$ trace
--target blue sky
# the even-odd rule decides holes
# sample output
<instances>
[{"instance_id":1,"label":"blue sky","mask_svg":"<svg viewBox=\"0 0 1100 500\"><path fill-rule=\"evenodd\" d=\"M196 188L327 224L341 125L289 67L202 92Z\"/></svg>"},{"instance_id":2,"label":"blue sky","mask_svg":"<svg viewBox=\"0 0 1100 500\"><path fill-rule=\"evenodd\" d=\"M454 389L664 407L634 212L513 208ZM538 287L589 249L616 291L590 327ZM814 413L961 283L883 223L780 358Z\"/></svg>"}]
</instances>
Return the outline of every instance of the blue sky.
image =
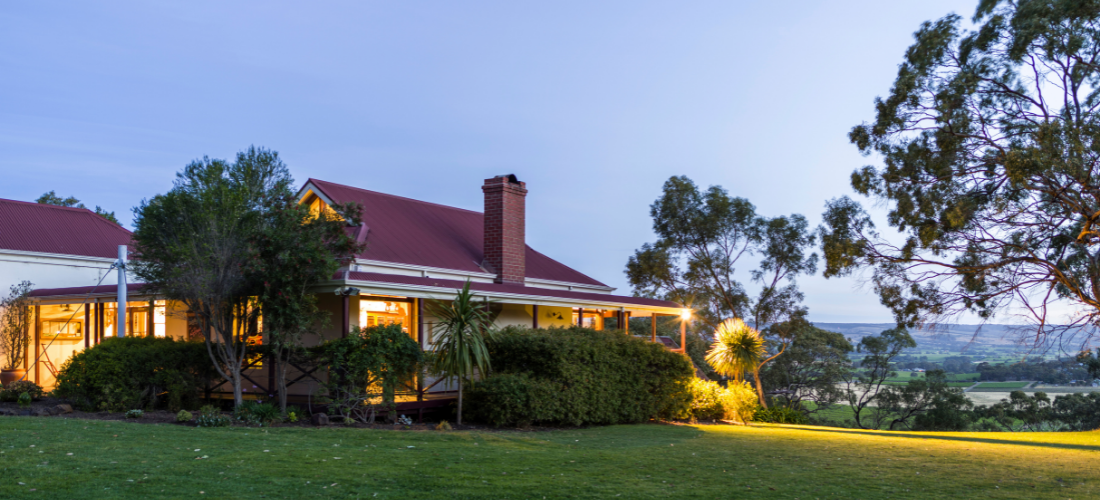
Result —
<instances>
[{"instance_id":1,"label":"blue sky","mask_svg":"<svg viewBox=\"0 0 1100 500\"><path fill-rule=\"evenodd\" d=\"M954 12L970 17L976 1L778 2L192 2L4 2L0 15L0 198L32 200L49 189L115 211L127 225L138 201L169 189L176 170L203 155L225 158L252 144L278 150L299 182L311 177L480 211L482 178L512 172L528 184L528 243L543 252L628 293L623 264L638 246L653 239L648 209L668 176L685 174L703 186L716 184L751 200L763 215L803 213L816 225L827 199L850 193L848 174L874 159L862 158L845 137L851 126L873 118L872 98L885 94L919 23ZM825 322L888 322L891 317L873 294L850 279L828 280L818 277L800 279L813 320ZM751 263L739 270L746 281Z\"/></svg>"}]
</instances>

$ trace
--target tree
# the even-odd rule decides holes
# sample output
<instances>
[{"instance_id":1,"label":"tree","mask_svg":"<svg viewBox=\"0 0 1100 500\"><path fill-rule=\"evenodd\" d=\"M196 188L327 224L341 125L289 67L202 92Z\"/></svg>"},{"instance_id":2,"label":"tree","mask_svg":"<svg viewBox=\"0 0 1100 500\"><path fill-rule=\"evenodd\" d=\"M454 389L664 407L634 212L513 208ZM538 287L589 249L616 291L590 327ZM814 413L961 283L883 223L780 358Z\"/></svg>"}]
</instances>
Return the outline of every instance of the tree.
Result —
<instances>
[{"instance_id":1,"label":"tree","mask_svg":"<svg viewBox=\"0 0 1100 500\"><path fill-rule=\"evenodd\" d=\"M766 354L753 372L756 376L761 367L783 354L790 340L790 329L773 325L803 323L808 310L801 304L803 297L795 281L797 275L816 273L817 255L809 251L816 243L816 237L804 217L798 214L769 218L758 216L753 205L745 198L732 197L720 186L711 186L704 194L687 176L672 177L664 183L662 196L651 205L650 210L658 240L654 244L646 243L628 260L626 273L636 295L661 298L686 305L694 310L694 320L715 331L726 318L740 318L751 321L754 329L763 333L769 340L765 345ZM751 280L761 286L755 299L734 276L738 262L745 256L760 256L758 268L750 272ZM763 395L757 375L758 394L763 404Z\"/></svg>"},{"instance_id":2,"label":"tree","mask_svg":"<svg viewBox=\"0 0 1100 500\"><path fill-rule=\"evenodd\" d=\"M804 217L798 214L770 219L758 216L753 205L744 198L732 197L720 186L711 186L704 194L687 176L670 177L663 187L663 195L649 207L658 239L654 244L646 243L628 260L626 274L636 295L666 299L687 305L694 310L694 318L714 330L725 318L750 318L757 330L769 324L805 314L805 309L798 305L802 298L793 279L800 275L816 272L817 254L806 252L817 243ZM744 257L758 254L761 258L760 267L751 273L752 280L761 284L761 291L755 300L734 276L737 264Z\"/></svg>"},{"instance_id":3,"label":"tree","mask_svg":"<svg viewBox=\"0 0 1100 500\"><path fill-rule=\"evenodd\" d=\"M28 281L23 281L10 287L9 295L0 301L0 349L4 354L3 370L17 370L23 364L29 341L28 331L31 318L31 313L29 309L28 296L33 287L32 283Z\"/></svg>"},{"instance_id":4,"label":"tree","mask_svg":"<svg viewBox=\"0 0 1100 500\"><path fill-rule=\"evenodd\" d=\"M949 387L944 370L931 370L926 373L925 377L911 380L904 385L896 386L887 386L876 395L877 411L887 415L889 431L903 426L905 429L923 430L959 431L965 429L969 423L968 411L973 405L964 395L962 389Z\"/></svg>"},{"instance_id":5,"label":"tree","mask_svg":"<svg viewBox=\"0 0 1100 500\"><path fill-rule=\"evenodd\" d=\"M346 232L347 227L360 224L361 206L353 203L337 205L314 215L307 206L300 204L287 183L279 184L280 193L271 193L271 202L262 217L262 222L247 239L249 258L245 263L246 279L258 287L256 293L262 316L264 332L275 360L276 382L281 411L285 413L287 401L286 377L292 351L301 347L301 337L305 333L318 330L328 318L328 314L317 307L317 295L310 289L317 284L329 280L338 269L365 248ZM271 162L281 164L273 151Z\"/></svg>"},{"instance_id":6,"label":"tree","mask_svg":"<svg viewBox=\"0 0 1100 500\"><path fill-rule=\"evenodd\" d=\"M845 382L845 393L849 404L852 408L856 424L861 428L879 429L889 416L889 412L869 405L875 402L885 381L896 374L891 368L891 363L904 349L916 347L916 343L905 329L901 327L884 331L876 336L866 336L856 345L856 352L865 354L860 364L860 369L852 371Z\"/></svg>"},{"instance_id":7,"label":"tree","mask_svg":"<svg viewBox=\"0 0 1100 500\"><path fill-rule=\"evenodd\" d=\"M286 167L274 152L252 147L238 155L233 163L205 157L188 165L178 174L172 190L142 202L135 210L133 242L137 257L130 266L136 276L145 282L150 291L183 303L194 316L217 372L232 384L235 404L242 404L241 372L249 353L249 337L254 335L260 309L257 297L262 289L249 271L249 262L257 257L253 249L254 239L271 220L290 189L292 180Z\"/></svg>"},{"instance_id":8,"label":"tree","mask_svg":"<svg viewBox=\"0 0 1100 500\"><path fill-rule=\"evenodd\" d=\"M771 392L781 391L787 407L809 413L826 408L845 397L840 385L847 377L851 369L848 356L855 348L842 334L825 330L806 323L794 329L791 343L784 355L762 370L763 385ZM806 401L815 403L812 409L805 405Z\"/></svg>"},{"instance_id":9,"label":"tree","mask_svg":"<svg viewBox=\"0 0 1100 500\"><path fill-rule=\"evenodd\" d=\"M1084 365L1090 376L1095 379L1100 378L1100 347L1095 355L1087 351L1084 351L1078 354L1077 358L1077 362Z\"/></svg>"},{"instance_id":10,"label":"tree","mask_svg":"<svg viewBox=\"0 0 1100 500\"><path fill-rule=\"evenodd\" d=\"M35 203L53 205L67 207L71 207L87 209L87 207L77 199L71 196L67 198L62 198L54 193L56 192L52 190L37 198ZM109 212L97 205L94 210L96 214L118 225L121 225L113 212Z\"/></svg>"},{"instance_id":11,"label":"tree","mask_svg":"<svg viewBox=\"0 0 1100 500\"><path fill-rule=\"evenodd\" d=\"M493 318L488 309L488 303L477 303L470 289L470 283L468 280L452 302L430 301L427 308L429 313L436 318L435 326L439 336L431 363L434 371L444 376L456 378L458 383L458 402L457 425L461 425L464 381L478 374L484 376L489 373L491 366L486 342L494 337Z\"/></svg>"},{"instance_id":12,"label":"tree","mask_svg":"<svg viewBox=\"0 0 1100 500\"><path fill-rule=\"evenodd\" d=\"M706 357L706 361L720 375L733 378L736 383L743 382L745 372L752 372L756 381L757 391L761 406L766 408L759 376L759 368L765 355L765 341L758 331L748 326L741 319L730 319L720 324L714 335L714 342Z\"/></svg>"},{"instance_id":13,"label":"tree","mask_svg":"<svg viewBox=\"0 0 1100 500\"><path fill-rule=\"evenodd\" d=\"M1100 10L1094 2L981 0L972 21L979 25L972 32L960 28L960 17L953 14L921 26L905 56L889 96L875 100L876 120L853 127L848 137L862 153L879 155L882 167L866 166L851 175L852 188L889 209L887 222L905 238L897 243L880 236L860 204L846 197L828 202L822 231L827 277L845 275L862 268L873 269L873 288L901 325L910 326L938 321L968 311L985 320L1016 306L1037 324L1037 337L1080 326L1100 324L1100 177L1100 97L1095 88L1100 75ZM1061 325L1050 325L1051 305L1061 300L1080 313Z\"/></svg>"}]
</instances>

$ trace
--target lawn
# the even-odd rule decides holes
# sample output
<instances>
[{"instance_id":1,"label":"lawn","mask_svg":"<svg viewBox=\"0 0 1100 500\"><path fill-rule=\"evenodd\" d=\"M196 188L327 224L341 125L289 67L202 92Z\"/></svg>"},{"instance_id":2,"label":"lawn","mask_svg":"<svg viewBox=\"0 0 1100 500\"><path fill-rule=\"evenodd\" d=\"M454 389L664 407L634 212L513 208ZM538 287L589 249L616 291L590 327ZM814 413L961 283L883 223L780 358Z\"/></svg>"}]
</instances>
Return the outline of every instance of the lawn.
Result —
<instances>
[{"instance_id":1,"label":"lawn","mask_svg":"<svg viewBox=\"0 0 1100 500\"><path fill-rule=\"evenodd\" d=\"M53 418L7 417L0 419L0 497L5 498L561 498L946 498L1083 498L1100 495L1096 464L1100 459L1100 433L894 433L824 428L644 425L538 432L459 432L292 428L260 429L235 428L203 429L175 426Z\"/></svg>"}]
</instances>

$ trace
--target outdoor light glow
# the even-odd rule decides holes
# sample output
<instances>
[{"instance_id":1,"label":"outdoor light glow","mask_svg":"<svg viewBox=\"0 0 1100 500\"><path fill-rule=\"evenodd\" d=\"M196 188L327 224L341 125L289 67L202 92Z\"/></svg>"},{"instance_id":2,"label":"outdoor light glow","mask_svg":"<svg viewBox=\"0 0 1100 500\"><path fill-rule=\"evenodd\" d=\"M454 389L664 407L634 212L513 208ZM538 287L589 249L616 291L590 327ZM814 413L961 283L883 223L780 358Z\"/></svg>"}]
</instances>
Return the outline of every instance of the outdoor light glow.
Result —
<instances>
[{"instance_id":1,"label":"outdoor light glow","mask_svg":"<svg viewBox=\"0 0 1100 500\"><path fill-rule=\"evenodd\" d=\"M684 320L689 320L691 317L691 310L689 309L682 309L681 313L680 317Z\"/></svg>"}]
</instances>

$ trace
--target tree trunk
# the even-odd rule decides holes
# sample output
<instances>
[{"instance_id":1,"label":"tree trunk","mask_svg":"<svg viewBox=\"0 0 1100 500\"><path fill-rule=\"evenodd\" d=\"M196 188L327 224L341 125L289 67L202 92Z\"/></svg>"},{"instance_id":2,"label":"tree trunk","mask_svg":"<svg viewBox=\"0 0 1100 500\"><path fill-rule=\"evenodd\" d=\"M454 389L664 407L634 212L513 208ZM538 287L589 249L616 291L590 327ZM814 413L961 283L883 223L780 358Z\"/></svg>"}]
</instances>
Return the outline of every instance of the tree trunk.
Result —
<instances>
[{"instance_id":1,"label":"tree trunk","mask_svg":"<svg viewBox=\"0 0 1100 500\"><path fill-rule=\"evenodd\" d=\"M463 393L463 382L461 376L458 379L458 403L457 418L456 425L461 426L462 424L462 415Z\"/></svg>"},{"instance_id":2,"label":"tree trunk","mask_svg":"<svg viewBox=\"0 0 1100 500\"><path fill-rule=\"evenodd\" d=\"M276 384L281 414L285 416L287 409L287 393L286 380L287 368L289 364L289 354L284 361L283 356L283 352L289 353L285 350L277 349L276 354Z\"/></svg>"},{"instance_id":3,"label":"tree trunk","mask_svg":"<svg viewBox=\"0 0 1100 500\"><path fill-rule=\"evenodd\" d=\"M761 407L767 409L767 405L765 400L760 377L759 372L759 368L753 371L756 387Z\"/></svg>"},{"instance_id":4,"label":"tree trunk","mask_svg":"<svg viewBox=\"0 0 1100 500\"><path fill-rule=\"evenodd\" d=\"M233 387L235 407L239 407L243 403L241 368L239 365L235 364L230 370L231 378L231 382Z\"/></svg>"}]
</instances>

